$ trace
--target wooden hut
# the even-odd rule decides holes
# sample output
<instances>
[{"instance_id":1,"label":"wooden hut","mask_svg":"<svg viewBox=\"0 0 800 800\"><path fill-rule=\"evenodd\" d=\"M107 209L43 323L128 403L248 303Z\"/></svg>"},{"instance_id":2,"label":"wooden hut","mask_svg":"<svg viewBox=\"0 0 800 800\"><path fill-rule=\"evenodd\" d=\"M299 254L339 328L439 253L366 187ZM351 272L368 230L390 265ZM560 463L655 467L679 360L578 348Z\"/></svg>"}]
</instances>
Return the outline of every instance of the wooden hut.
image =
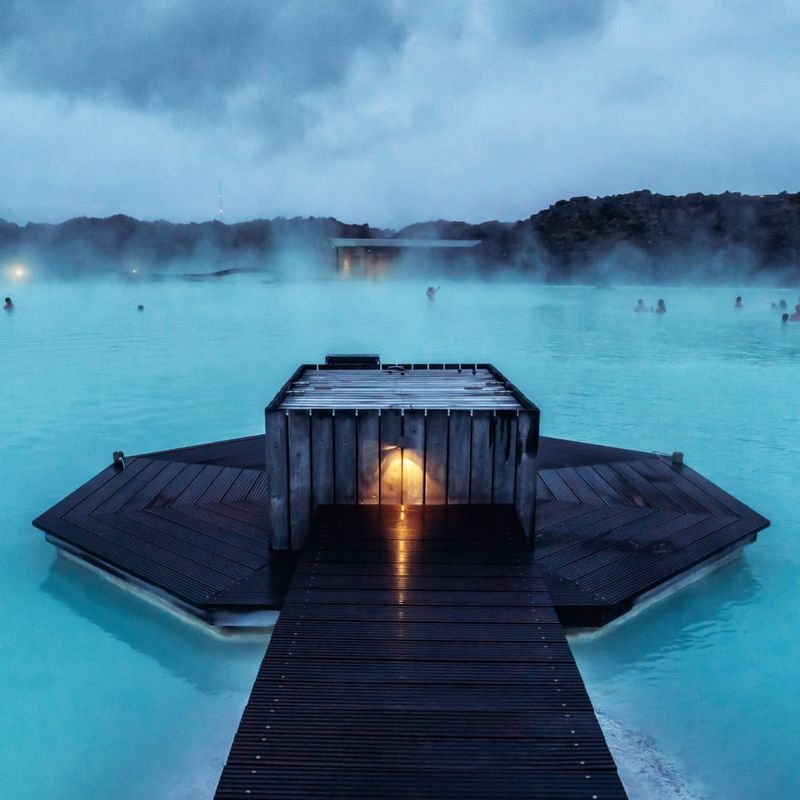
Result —
<instances>
[{"instance_id":1,"label":"wooden hut","mask_svg":"<svg viewBox=\"0 0 800 800\"><path fill-rule=\"evenodd\" d=\"M534 530L539 419L539 410L491 364L463 363L433 364L382 364L377 356L328 356L325 364L301 366L266 408L266 467L268 476L271 541L272 549L301 549L307 540L315 507L326 504L514 504L525 533L531 538Z\"/></svg>"}]
</instances>

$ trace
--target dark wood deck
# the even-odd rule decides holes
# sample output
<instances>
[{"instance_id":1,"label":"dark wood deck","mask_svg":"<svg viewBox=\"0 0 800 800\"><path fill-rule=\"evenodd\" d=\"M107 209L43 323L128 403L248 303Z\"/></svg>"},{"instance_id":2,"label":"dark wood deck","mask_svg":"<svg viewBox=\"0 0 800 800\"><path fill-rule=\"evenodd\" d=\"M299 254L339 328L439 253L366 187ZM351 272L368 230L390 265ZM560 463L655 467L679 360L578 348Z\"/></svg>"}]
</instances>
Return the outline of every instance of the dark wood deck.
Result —
<instances>
[{"instance_id":1,"label":"dark wood deck","mask_svg":"<svg viewBox=\"0 0 800 800\"><path fill-rule=\"evenodd\" d=\"M110 466L34 521L57 545L119 577L140 583L177 606L213 622L219 615L244 614L280 607L296 560L291 554L270 553L266 541L266 479L263 470L145 457L128 458L125 470Z\"/></svg>"},{"instance_id":2,"label":"dark wood deck","mask_svg":"<svg viewBox=\"0 0 800 800\"><path fill-rule=\"evenodd\" d=\"M281 607L296 558L267 550L264 436L260 435L143 455L129 459L125 471L111 465L35 521L57 545L119 576L137 581L154 593L211 622ZM685 575L754 540L768 521L685 465L679 466L656 454L544 437L540 439L536 540L536 558L563 624L590 628L604 624Z\"/></svg>"},{"instance_id":3,"label":"dark wood deck","mask_svg":"<svg viewBox=\"0 0 800 800\"><path fill-rule=\"evenodd\" d=\"M544 440L537 487L536 562L542 569L564 625L594 627L607 623L695 570L703 568L752 541L770 522L687 466L674 464L664 456L552 439Z\"/></svg>"},{"instance_id":4,"label":"dark wood deck","mask_svg":"<svg viewBox=\"0 0 800 800\"><path fill-rule=\"evenodd\" d=\"M310 546L303 553L218 786L217 799L250 798L571 798L622 798L626 796L539 570L511 506L390 507L338 506L319 509Z\"/></svg>"}]
</instances>

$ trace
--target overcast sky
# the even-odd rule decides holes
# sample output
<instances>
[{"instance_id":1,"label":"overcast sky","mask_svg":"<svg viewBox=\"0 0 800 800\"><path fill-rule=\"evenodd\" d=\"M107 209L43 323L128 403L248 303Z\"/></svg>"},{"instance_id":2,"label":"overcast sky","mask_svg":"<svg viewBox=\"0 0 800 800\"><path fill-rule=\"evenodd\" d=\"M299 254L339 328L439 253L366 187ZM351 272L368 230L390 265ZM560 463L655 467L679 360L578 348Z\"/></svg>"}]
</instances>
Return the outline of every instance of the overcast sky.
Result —
<instances>
[{"instance_id":1,"label":"overcast sky","mask_svg":"<svg viewBox=\"0 0 800 800\"><path fill-rule=\"evenodd\" d=\"M735 191L761 193L798 190L800 167L800 3L778 0L257 0L0 0L0 216L15 221L59 221L73 216L124 213L145 219L202 220L217 217L218 181L222 181L226 221L275 216L322 215L392 227L430 218L515 220L574 195L604 195L646 188L667 193Z\"/></svg>"}]
</instances>

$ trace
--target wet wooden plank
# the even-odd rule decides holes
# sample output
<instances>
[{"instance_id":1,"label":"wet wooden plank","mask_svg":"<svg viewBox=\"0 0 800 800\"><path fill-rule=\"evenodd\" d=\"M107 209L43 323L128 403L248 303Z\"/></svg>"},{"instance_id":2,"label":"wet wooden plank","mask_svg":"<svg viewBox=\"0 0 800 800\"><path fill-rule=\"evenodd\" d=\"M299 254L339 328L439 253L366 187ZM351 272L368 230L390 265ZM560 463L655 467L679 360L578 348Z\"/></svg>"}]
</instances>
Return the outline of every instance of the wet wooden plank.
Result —
<instances>
[{"instance_id":1,"label":"wet wooden plank","mask_svg":"<svg viewBox=\"0 0 800 800\"><path fill-rule=\"evenodd\" d=\"M271 536L272 549L283 550L290 548L290 527L288 497L289 488L288 437L286 412L279 410L267 410L265 414L266 418L266 459L267 469L270 479L270 491L269 520Z\"/></svg>"},{"instance_id":2,"label":"wet wooden plank","mask_svg":"<svg viewBox=\"0 0 800 800\"><path fill-rule=\"evenodd\" d=\"M333 414L329 411L313 410L311 417L311 452L312 474L312 493L313 507L334 503L334 453L333 430Z\"/></svg>"},{"instance_id":3,"label":"wet wooden plank","mask_svg":"<svg viewBox=\"0 0 800 800\"><path fill-rule=\"evenodd\" d=\"M517 439L517 464L516 471L515 504L517 512L525 534L533 540L535 520L537 465L539 438L539 410L526 410L521 412L518 418Z\"/></svg>"},{"instance_id":4,"label":"wet wooden plank","mask_svg":"<svg viewBox=\"0 0 800 800\"><path fill-rule=\"evenodd\" d=\"M358 432L358 504L377 504L379 500L380 478L380 419L377 411L360 411L357 422Z\"/></svg>"},{"instance_id":5,"label":"wet wooden plank","mask_svg":"<svg viewBox=\"0 0 800 800\"><path fill-rule=\"evenodd\" d=\"M434 511L360 507L362 516L351 508L329 507L319 510L311 543L302 557L216 790L216 798L287 796L318 798L428 797L571 798L584 796L587 786L612 800L626 797L579 673L537 568L530 563L526 539L503 507L451 506ZM436 541L458 529L481 543L484 550L506 553L507 567L477 576L471 561L453 561L448 577L406 577L406 571L425 566ZM340 569L338 543L360 518L359 530L369 531L393 568L364 576L330 574ZM416 538L402 535L416 527Z\"/></svg>"},{"instance_id":6,"label":"wet wooden plank","mask_svg":"<svg viewBox=\"0 0 800 800\"><path fill-rule=\"evenodd\" d=\"M470 473L470 503L477 504L485 504L492 502L493 461L492 444L492 431L494 423L493 413L489 411L475 411L472 417L471 438Z\"/></svg>"},{"instance_id":7,"label":"wet wooden plank","mask_svg":"<svg viewBox=\"0 0 800 800\"><path fill-rule=\"evenodd\" d=\"M426 419L423 411L408 410L404 413L403 422L403 454L402 477L402 503L411 505L422 504L424 496L425 446L425 433Z\"/></svg>"},{"instance_id":8,"label":"wet wooden plank","mask_svg":"<svg viewBox=\"0 0 800 800\"><path fill-rule=\"evenodd\" d=\"M355 503L357 498L356 446L356 416L354 411L340 410L334 415L334 495L336 503L349 504Z\"/></svg>"},{"instance_id":9,"label":"wet wooden plank","mask_svg":"<svg viewBox=\"0 0 800 800\"><path fill-rule=\"evenodd\" d=\"M471 423L472 422L471 411L451 411L450 416L448 437L448 490L447 494L448 504L464 504L469 503L470 475Z\"/></svg>"},{"instance_id":10,"label":"wet wooden plank","mask_svg":"<svg viewBox=\"0 0 800 800\"><path fill-rule=\"evenodd\" d=\"M493 440L492 445L494 460L493 473L493 491L492 502L496 504L513 503L515 491L516 461L517 421L517 413L505 412L500 411L495 415L493 426Z\"/></svg>"},{"instance_id":11,"label":"wet wooden plank","mask_svg":"<svg viewBox=\"0 0 800 800\"><path fill-rule=\"evenodd\" d=\"M428 411L426 419L425 464L425 502L429 504L445 504L447 500L447 470L448 448L448 415L446 411Z\"/></svg>"},{"instance_id":12,"label":"wet wooden plank","mask_svg":"<svg viewBox=\"0 0 800 800\"><path fill-rule=\"evenodd\" d=\"M288 458L290 520L290 549L301 549L305 544L310 531L312 507L311 480L311 418L307 411L290 411L287 416Z\"/></svg>"},{"instance_id":13,"label":"wet wooden plank","mask_svg":"<svg viewBox=\"0 0 800 800\"><path fill-rule=\"evenodd\" d=\"M380 503L385 504L401 504L402 492L402 471L401 454L399 444L402 434L402 421L401 412L397 410L383 410L380 415Z\"/></svg>"}]
</instances>

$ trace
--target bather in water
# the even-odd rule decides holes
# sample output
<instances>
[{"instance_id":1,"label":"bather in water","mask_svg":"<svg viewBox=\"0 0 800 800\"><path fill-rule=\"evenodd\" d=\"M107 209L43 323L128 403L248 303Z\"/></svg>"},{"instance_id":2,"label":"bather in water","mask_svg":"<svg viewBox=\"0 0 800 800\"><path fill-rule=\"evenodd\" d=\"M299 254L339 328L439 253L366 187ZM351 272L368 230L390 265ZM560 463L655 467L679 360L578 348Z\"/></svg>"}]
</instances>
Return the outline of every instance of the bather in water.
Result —
<instances>
[{"instance_id":1,"label":"bather in water","mask_svg":"<svg viewBox=\"0 0 800 800\"><path fill-rule=\"evenodd\" d=\"M9 297L5 297L3 308L6 311L11 311L14 309L14 305L12 299Z\"/></svg>"},{"instance_id":2,"label":"bather in water","mask_svg":"<svg viewBox=\"0 0 800 800\"><path fill-rule=\"evenodd\" d=\"M789 321L800 321L800 303L798 303L795 308L795 313L794 313L789 317Z\"/></svg>"},{"instance_id":3,"label":"bather in water","mask_svg":"<svg viewBox=\"0 0 800 800\"><path fill-rule=\"evenodd\" d=\"M742 298L741 296L737 296L735 302L735 308L743 308L743 303Z\"/></svg>"},{"instance_id":4,"label":"bather in water","mask_svg":"<svg viewBox=\"0 0 800 800\"><path fill-rule=\"evenodd\" d=\"M639 299L636 305L633 310L635 312L647 312L648 310L647 306L644 303L643 299Z\"/></svg>"},{"instance_id":5,"label":"bather in water","mask_svg":"<svg viewBox=\"0 0 800 800\"><path fill-rule=\"evenodd\" d=\"M663 299L658 299L657 306L654 313L662 314L666 313L667 310Z\"/></svg>"},{"instance_id":6,"label":"bather in water","mask_svg":"<svg viewBox=\"0 0 800 800\"><path fill-rule=\"evenodd\" d=\"M436 287L430 286L427 289L426 293L429 300L434 300L438 292L441 287L439 286Z\"/></svg>"}]
</instances>

